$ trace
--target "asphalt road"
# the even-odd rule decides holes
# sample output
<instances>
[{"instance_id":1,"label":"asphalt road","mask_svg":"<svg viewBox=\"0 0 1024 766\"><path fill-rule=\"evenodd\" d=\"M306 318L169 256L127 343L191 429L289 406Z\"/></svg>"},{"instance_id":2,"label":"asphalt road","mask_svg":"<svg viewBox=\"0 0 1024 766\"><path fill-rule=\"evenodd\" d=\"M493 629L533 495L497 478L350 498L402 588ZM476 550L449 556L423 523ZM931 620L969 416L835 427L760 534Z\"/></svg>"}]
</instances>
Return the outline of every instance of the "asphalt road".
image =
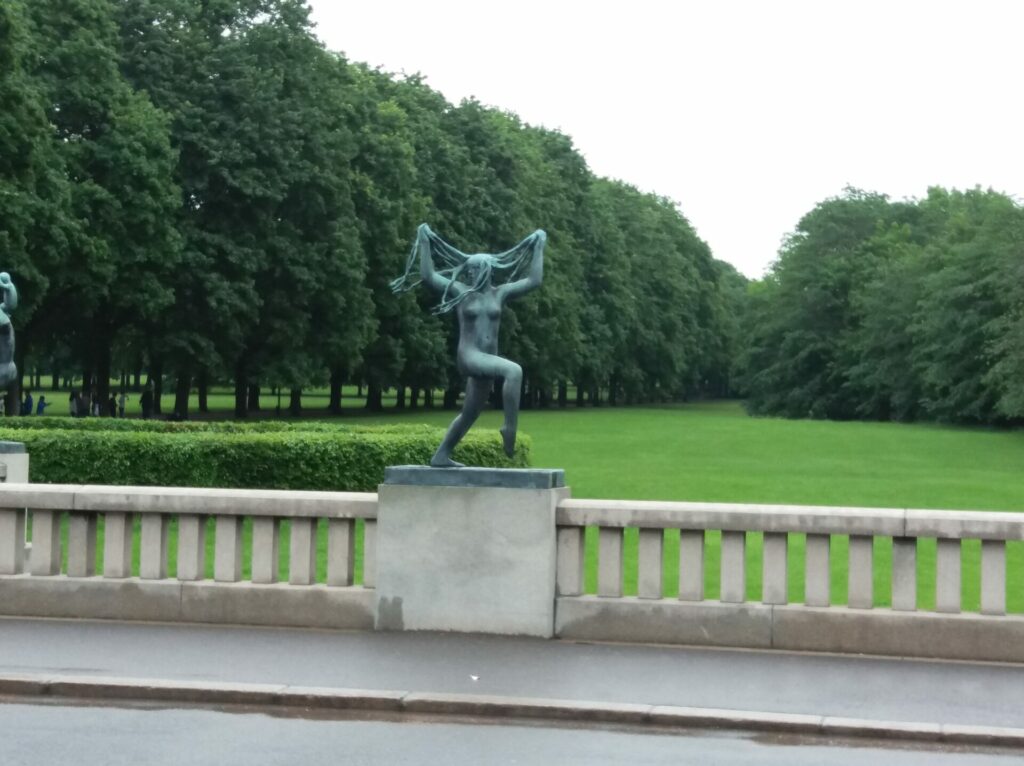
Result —
<instances>
[{"instance_id":1,"label":"asphalt road","mask_svg":"<svg viewBox=\"0 0 1024 766\"><path fill-rule=\"evenodd\" d=\"M100 622L0 619L0 673L42 673L293 684L351 688L480 694L720 708L753 711L805 713L884 720L1024 727L1024 666L891 660L817 655L625 645L591 645L557 641L457 635L365 633Z\"/></svg>"},{"instance_id":2,"label":"asphalt road","mask_svg":"<svg viewBox=\"0 0 1024 766\"><path fill-rule=\"evenodd\" d=\"M461 723L312 720L186 709L156 710L9 704L0 706L0 762L7 766L39 766L55 764L82 766L293 766L297 764L367 765L480 766L516 764L527 766L629 764L633 766L737 765L780 766L863 766L866 762L893 766L1005 766L1022 761L1019 753L961 752L925 747L893 747L866 741L831 741L770 738L719 732L655 733Z\"/></svg>"}]
</instances>

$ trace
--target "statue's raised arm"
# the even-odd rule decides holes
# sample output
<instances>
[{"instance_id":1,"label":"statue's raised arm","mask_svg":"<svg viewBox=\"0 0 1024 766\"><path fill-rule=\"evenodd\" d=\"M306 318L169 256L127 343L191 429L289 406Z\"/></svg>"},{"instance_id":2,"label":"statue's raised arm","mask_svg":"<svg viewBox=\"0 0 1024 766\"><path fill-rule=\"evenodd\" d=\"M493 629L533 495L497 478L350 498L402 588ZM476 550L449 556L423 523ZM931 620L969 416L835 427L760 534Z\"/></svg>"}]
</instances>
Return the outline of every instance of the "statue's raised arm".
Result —
<instances>
[{"instance_id":1,"label":"statue's raised arm","mask_svg":"<svg viewBox=\"0 0 1024 766\"><path fill-rule=\"evenodd\" d=\"M543 280L543 254L547 237L543 230L539 229L522 241L517 247L528 246L531 253L530 265L526 277L499 286L499 294L503 301L518 297L540 287Z\"/></svg>"}]
</instances>

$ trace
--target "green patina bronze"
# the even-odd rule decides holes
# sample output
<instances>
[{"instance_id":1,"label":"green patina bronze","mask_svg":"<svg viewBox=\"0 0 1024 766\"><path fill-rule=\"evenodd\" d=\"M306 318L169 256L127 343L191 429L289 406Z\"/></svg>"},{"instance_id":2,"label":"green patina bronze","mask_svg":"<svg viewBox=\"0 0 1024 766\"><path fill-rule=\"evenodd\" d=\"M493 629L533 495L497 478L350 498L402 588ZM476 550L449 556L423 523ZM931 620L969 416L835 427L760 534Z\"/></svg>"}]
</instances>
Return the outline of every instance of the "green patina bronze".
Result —
<instances>
[{"instance_id":1,"label":"green patina bronze","mask_svg":"<svg viewBox=\"0 0 1024 766\"><path fill-rule=\"evenodd\" d=\"M431 460L433 467L463 467L452 459L452 451L484 409L493 383L498 378L503 379L502 391L504 422L500 429L506 454L513 456L516 437L522 373L520 365L498 355L498 338L502 308L507 300L518 297L540 286L543 278L543 252L546 241L545 231L537 230L508 251L496 255L482 254L464 254L443 240L425 224L420 224L404 275L390 284L395 292L410 289L420 283L411 279L418 260L421 280L442 295L435 312L440 314L455 310L459 321L457 364L460 373L467 377L466 391L462 410L449 427L444 439ZM506 278L499 284L494 283L495 271ZM444 265L440 270L435 267L435 258Z\"/></svg>"},{"instance_id":2,"label":"green patina bronze","mask_svg":"<svg viewBox=\"0 0 1024 766\"><path fill-rule=\"evenodd\" d=\"M0 272L0 290L3 294L3 298L0 304L0 389L4 389L17 378L17 369L14 361L15 345L15 334L9 313L16 309L18 304L18 293L16 288L7 272Z\"/></svg>"}]
</instances>

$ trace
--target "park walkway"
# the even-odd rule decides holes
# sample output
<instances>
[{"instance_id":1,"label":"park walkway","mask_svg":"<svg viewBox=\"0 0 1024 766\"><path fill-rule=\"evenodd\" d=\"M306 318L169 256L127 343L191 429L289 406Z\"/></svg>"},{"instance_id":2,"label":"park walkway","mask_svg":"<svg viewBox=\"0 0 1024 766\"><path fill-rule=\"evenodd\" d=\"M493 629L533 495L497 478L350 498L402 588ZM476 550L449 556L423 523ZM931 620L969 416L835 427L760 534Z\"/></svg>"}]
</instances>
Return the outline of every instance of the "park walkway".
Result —
<instances>
[{"instance_id":1,"label":"park walkway","mask_svg":"<svg viewBox=\"0 0 1024 766\"><path fill-rule=\"evenodd\" d=\"M143 679L203 684L248 683L369 690L402 690L427 693L678 706L764 713L804 714L885 721L1005 727L1024 727L1024 666L628 645L596 644L447 634L375 633L0 618L0 678L60 676L86 680Z\"/></svg>"}]
</instances>

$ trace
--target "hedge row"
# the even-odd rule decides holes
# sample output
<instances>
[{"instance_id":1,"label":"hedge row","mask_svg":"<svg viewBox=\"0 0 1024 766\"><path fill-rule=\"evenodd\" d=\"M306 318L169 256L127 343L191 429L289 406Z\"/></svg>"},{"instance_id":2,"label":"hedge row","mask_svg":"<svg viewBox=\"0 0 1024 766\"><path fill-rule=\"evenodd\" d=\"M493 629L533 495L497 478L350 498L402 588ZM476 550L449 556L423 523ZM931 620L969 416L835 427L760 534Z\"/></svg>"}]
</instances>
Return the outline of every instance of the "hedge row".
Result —
<instances>
[{"instance_id":1,"label":"hedge row","mask_svg":"<svg viewBox=\"0 0 1024 766\"><path fill-rule=\"evenodd\" d=\"M63 483L364 491L375 491L388 465L427 463L443 436L444 430L426 426L347 429L339 428L269 432L242 431L233 433L213 430L172 433L121 430L9 428L0 426L0 439L24 441L30 454L30 472L33 483ZM521 437L514 459L505 457L497 433L467 434L454 457L472 466L523 467L529 465L529 437Z\"/></svg>"},{"instance_id":2,"label":"hedge row","mask_svg":"<svg viewBox=\"0 0 1024 766\"><path fill-rule=\"evenodd\" d=\"M180 433L206 432L223 433L270 433L304 431L336 433L341 432L407 432L412 430L433 429L429 426L412 424L376 425L363 425L348 422L305 420L203 421L180 421L93 417L85 418L74 418L66 416L32 416L28 417L11 417L0 420L0 430L52 430Z\"/></svg>"}]
</instances>

